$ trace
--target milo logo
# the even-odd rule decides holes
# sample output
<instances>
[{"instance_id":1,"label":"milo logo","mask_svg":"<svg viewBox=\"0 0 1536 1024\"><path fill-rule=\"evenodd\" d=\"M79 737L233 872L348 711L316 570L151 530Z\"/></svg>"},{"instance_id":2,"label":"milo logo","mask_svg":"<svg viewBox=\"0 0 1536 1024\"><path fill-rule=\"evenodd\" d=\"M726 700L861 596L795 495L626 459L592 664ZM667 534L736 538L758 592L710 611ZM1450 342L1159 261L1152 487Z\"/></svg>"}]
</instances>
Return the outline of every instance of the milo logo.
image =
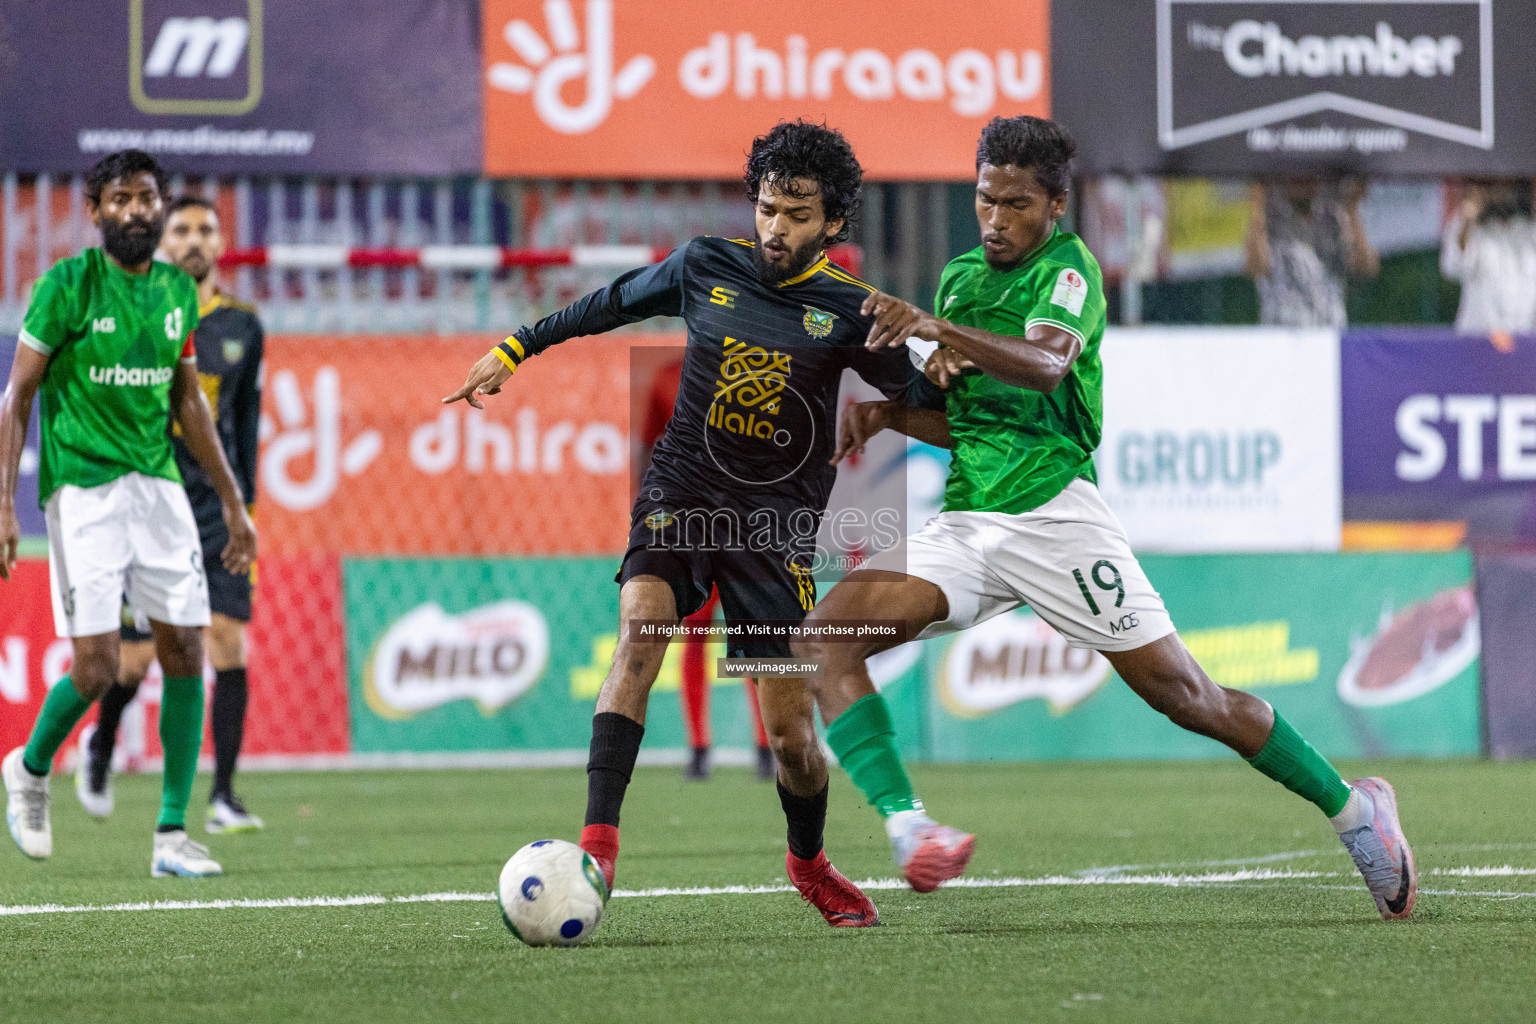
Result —
<instances>
[{"instance_id":1,"label":"milo logo","mask_svg":"<svg viewBox=\"0 0 1536 1024\"><path fill-rule=\"evenodd\" d=\"M92 383L123 387L154 386L169 384L173 380L174 369L169 367L159 368L128 368L121 365L107 367L93 366L88 368L89 378Z\"/></svg>"}]
</instances>

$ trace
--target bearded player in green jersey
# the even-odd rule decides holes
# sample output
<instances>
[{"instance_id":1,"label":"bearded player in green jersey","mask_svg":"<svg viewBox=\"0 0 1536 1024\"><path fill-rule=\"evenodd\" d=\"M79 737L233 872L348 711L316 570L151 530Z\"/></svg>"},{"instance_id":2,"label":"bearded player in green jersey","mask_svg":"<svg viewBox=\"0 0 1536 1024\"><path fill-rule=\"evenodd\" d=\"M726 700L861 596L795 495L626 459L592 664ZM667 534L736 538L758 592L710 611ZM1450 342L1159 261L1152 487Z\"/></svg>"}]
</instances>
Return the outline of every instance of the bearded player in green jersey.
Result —
<instances>
[{"instance_id":1,"label":"bearded player in green jersey","mask_svg":"<svg viewBox=\"0 0 1536 1024\"><path fill-rule=\"evenodd\" d=\"M55 630L73 641L72 672L50 689L25 747L12 750L0 764L7 795L7 824L22 853L37 860L52 855L48 776L56 753L73 728L118 675L120 610L125 597L150 620L165 678L159 715L164 764L162 803L151 851L152 877L220 875L222 868L184 830L203 732L203 629L210 623L210 604L198 529L178 471L167 427L171 416L218 494L230 537L221 559L231 573L245 573L255 552L256 536L198 378L193 333L199 318L197 287L184 271L152 259L164 226L165 174L148 154L131 149L104 157L86 178L86 198L103 245L56 264L34 287L7 388L0 400L0 579L9 579L20 531L13 505L20 455L34 397L40 394L42 435L39 493L47 524Z\"/></svg>"},{"instance_id":2,"label":"bearded player in green jersey","mask_svg":"<svg viewBox=\"0 0 1536 1024\"><path fill-rule=\"evenodd\" d=\"M876 318L867 343L871 349L904 344L911 336L939 344L927 368L949 395L944 414L867 402L846 412L834 462L888 426L954 451L942 512L901 546L876 556L833 588L806 623L905 619L908 637L921 638L959 631L1026 604L1077 647L1101 651L1133 691L1175 724L1228 745L1261 772L1319 807L1328 817L1360 870L1383 918L1407 918L1417 895L1414 860L1399 823L1394 791L1379 777L1348 783L1265 700L1214 684L1188 651L1130 549L1124 530L1097 491L1091 454L1101 440L1101 342L1107 311L1099 266L1080 239L1055 227L1065 208L1074 145L1065 131L1048 119L996 118L984 129L978 148L976 206L983 246L950 262L941 278L934 315L886 294L871 295L864 308ZM832 749L885 819L899 863L921 852L908 839L929 822L896 755L889 713L871 683L863 661L892 643L800 644L794 653L823 660L826 675L813 681Z\"/></svg>"}]
</instances>

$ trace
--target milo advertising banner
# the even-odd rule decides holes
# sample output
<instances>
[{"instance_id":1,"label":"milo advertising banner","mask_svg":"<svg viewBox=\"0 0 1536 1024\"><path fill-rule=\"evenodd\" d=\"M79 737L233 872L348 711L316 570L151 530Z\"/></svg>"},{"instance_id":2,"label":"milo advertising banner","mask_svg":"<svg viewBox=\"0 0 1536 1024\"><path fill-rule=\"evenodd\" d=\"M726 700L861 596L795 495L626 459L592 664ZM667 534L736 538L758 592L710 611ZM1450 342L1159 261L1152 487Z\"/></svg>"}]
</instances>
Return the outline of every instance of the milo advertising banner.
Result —
<instances>
[{"instance_id":1,"label":"milo advertising banner","mask_svg":"<svg viewBox=\"0 0 1536 1024\"><path fill-rule=\"evenodd\" d=\"M1480 749L1480 626L1466 553L1148 556L1142 560L1191 649L1216 683L1253 692L1269 701L1326 755L1339 757L1473 755ZM596 700L617 643L617 558L520 559L357 559L343 563L352 751L360 755L474 753L584 762ZM871 661L871 674L890 704L905 757L941 761L1220 757L1225 748L1173 726L1132 694L1100 654L1068 647L1062 637L1026 609L1002 616L953 637L904 646ZM682 644L674 640L652 693L644 749L680 752L686 743L677 700ZM740 681L713 677L721 645L706 645L715 745L741 749L752 746L751 722Z\"/></svg>"},{"instance_id":2,"label":"milo advertising banner","mask_svg":"<svg viewBox=\"0 0 1536 1024\"><path fill-rule=\"evenodd\" d=\"M1471 583L1471 559L1466 553L1149 556L1142 560L1194 655L1218 684L1253 692L1270 702L1325 754L1334 757L1472 755L1480 751L1479 620ZM1135 696L1098 653L1069 648L1062 637L1029 611L1018 611L958 635L933 654L928 749L935 760L1018 759L1191 758L1225 756L1224 747L1174 726Z\"/></svg>"},{"instance_id":3,"label":"milo advertising banner","mask_svg":"<svg viewBox=\"0 0 1536 1024\"><path fill-rule=\"evenodd\" d=\"M353 753L362 754L427 753L569 752L573 759L585 761L595 703L617 644L618 588L613 581L619 558L501 559L356 559L343 564ZM890 698L909 755L921 756L924 725L922 649L913 647L880 658L873 671ZM713 743L722 748L751 748L754 739L742 681L715 678L716 659L724 656L723 643L706 643L705 667L710 684ZM686 743L677 697L682 644L673 641L655 686L646 722L645 749L683 749Z\"/></svg>"}]
</instances>

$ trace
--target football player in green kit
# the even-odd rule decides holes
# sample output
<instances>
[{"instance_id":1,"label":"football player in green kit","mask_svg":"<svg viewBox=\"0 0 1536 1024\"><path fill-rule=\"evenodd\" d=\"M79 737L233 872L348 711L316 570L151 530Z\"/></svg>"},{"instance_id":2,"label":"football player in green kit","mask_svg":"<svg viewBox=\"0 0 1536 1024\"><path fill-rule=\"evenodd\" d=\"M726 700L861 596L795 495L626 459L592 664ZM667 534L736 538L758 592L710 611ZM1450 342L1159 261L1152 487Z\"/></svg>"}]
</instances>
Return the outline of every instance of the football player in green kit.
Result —
<instances>
[{"instance_id":1,"label":"football player in green kit","mask_svg":"<svg viewBox=\"0 0 1536 1024\"><path fill-rule=\"evenodd\" d=\"M264 331L254 308L221 291L217 263L225 245L216 209L207 199L184 195L169 205L162 253L197 282L199 299L198 374L213 413L221 441L254 519ZM198 524L213 620L205 638L215 678L209 715L214 752L214 777L204 826L210 834L253 832L264 827L260 818L248 812L233 790L233 779L242 743L248 694L246 666L247 630L252 614L252 574L229 574L218 556L228 541L219 495L177 432L172 435L178 467ZM155 658L154 639L137 610L125 607L118 682L100 699L96 724L81 731L75 790L84 809L102 819L114 809L111 767L119 723Z\"/></svg>"},{"instance_id":2,"label":"football player in green kit","mask_svg":"<svg viewBox=\"0 0 1536 1024\"><path fill-rule=\"evenodd\" d=\"M1377 777L1348 782L1263 699L1214 684L1186 648L1130 548L1123 528L1098 493L1091 454L1101 440L1103 371L1099 351L1107 316L1100 266L1079 238L1055 226L1065 209L1074 144L1052 121L1025 116L991 121L978 146L976 208L983 245L950 262L943 273L933 315L890 295L871 295L863 311L876 317L867 344L872 349L901 345L914 336L937 344L928 372L949 393L944 414L868 402L845 412L834 462L889 426L953 451L942 513L896 548L875 556L835 586L806 622L905 619L909 639L960 631L1025 604L1076 646L1101 651L1133 691L1177 725L1228 745L1262 773L1313 803L1329 818L1362 874L1383 918L1407 918L1416 895L1416 873L1391 786ZM892 642L797 644L795 655L823 659L826 675L813 680L831 748L885 820L899 862L905 859L907 838L928 821L897 756L889 713L871 683L863 661Z\"/></svg>"},{"instance_id":3,"label":"football player in green kit","mask_svg":"<svg viewBox=\"0 0 1536 1024\"><path fill-rule=\"evenodd\" d=\"M211 616L198 529L174 457L166 422L174 416L188 447L218 493L229 537L221 558L231 573L247 572L257 539L198 378L193 334L198 322L197 285L181 270L153 259L163 228L167 176L148 153L128 149L102 158L86 178L86 196L93 222L102 230L102 245L57 263L34 287L6 391L0 401L0 579L9 579L20 533L13 504L22 445L34 398L40 395L42 435L39 493L46 515L56 632L73 640L73 670L49 691L26 746L9 752L0 764L6 790L8 830L23 853L37 860L52 855L48 778L56 752L91 705L117 679L120 614L124 596L149 617L165 679L159 720L165 765L161 808L152 844L151 876L216 876L222 867L186 834L185 819L201 746L203 707L203 630Z\"/></svg>"}]
</instances>

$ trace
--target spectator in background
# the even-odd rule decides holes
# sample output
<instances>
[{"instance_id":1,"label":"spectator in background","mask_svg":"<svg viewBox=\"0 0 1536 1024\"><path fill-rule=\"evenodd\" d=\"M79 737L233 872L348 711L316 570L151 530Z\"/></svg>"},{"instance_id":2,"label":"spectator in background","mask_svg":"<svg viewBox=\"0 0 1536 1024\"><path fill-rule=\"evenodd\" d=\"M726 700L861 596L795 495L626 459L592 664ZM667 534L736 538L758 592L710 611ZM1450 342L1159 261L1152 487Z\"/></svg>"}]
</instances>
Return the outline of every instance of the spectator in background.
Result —
<instances>
[{"instance_id":1,"label":"spectator in background","mask_svg":"<svg viewBox=\"0 0 1536 1024\"><path fill-rule=\"evenodd\" d=\"M1536 332L1536 218L1533 214L1533 189L1530 181L1472 180L1465 184L1463 202L1445 231L1441 254L1441 271L1446 278L1463 284L1456 324L1457 332L1473 334Z\"/></svg>"},{"instance_id":2,"label":"spectator in background","mask_svg":"<svg viewBox=\"0 0 1536 1024\"><path fill-rule=\"evenodd\" d=\"M1317 178L1295 178L1276 185L1254 184L1250 190L1250 213L1246 244L1247 271L1258 286L1261 324L1294 327L1340 327L1346 326L1345 287L1347 275L1373 279L1379 271L1379 256L1364 233L1358 207L1367 187L1362 179L1346 179L1333 188Z\"/></svg>"}]
</instances>

